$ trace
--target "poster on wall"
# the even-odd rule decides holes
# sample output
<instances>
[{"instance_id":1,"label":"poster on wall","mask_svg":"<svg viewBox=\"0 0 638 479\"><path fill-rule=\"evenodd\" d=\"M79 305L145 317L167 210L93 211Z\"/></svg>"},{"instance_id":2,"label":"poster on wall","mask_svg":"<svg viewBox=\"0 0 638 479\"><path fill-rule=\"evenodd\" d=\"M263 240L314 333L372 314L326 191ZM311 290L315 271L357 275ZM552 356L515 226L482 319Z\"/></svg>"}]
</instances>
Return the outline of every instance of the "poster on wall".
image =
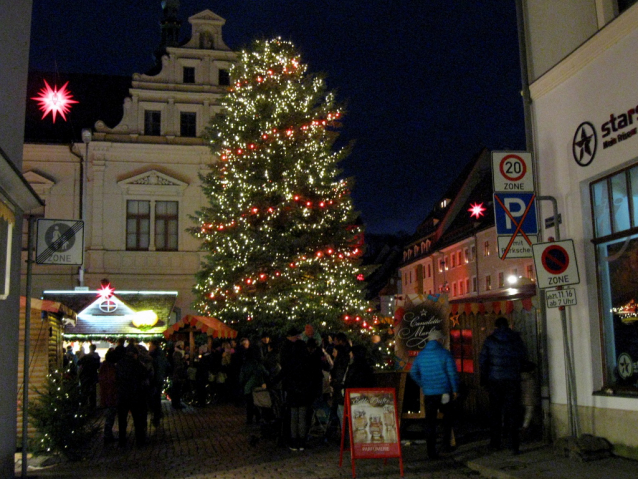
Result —
<instances>
[{"instance_id":1,"label":"poster on wall","mask_svg":"<svg viewBox=\"0 0 638 479\"><path fill-rule=\"evenodd\" d=\"M355 459L370 458L399 458L401 476L403 476L403 465L400 444L398 415L394 388L356 388L354 389L346 389L345 396L344 425L342 429L340 467L342 463L346 430L349 432L351 457L353 477L355 477Z\"/></svg>"},{"instance_id":2,"label":"poster on wall","mask_svg":"<svg viewBox=\"0 0 638 479\"><path fill-rule=\"evenodd\" d=\"M425 295L418 295L406 295L403 305L397 308L395 312L395 349L397 369L404 369L409 367L409 358L414 357L422 350L426 343L429 333L434 330L442 330L445 335L444 327L450 312L450 307L447 294Z\"/></svg>"}]
</instances>

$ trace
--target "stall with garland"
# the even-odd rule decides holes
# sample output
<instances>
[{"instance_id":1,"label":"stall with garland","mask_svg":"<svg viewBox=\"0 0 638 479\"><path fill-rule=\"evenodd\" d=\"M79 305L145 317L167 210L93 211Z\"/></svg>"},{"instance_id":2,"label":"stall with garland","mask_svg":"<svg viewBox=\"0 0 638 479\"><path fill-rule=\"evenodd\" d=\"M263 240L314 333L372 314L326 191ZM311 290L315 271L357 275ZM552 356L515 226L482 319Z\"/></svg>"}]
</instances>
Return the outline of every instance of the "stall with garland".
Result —
<instances>
[{"instance_id":1,"label":"stall with garland","mask_svg":"<svg viewBox=\"0 0 638 479\"><path fill-rule=\"evenodd\" d=\"M38 392L44 390L47 382L47 376L52 372L61 368L63 361L63 343L62 336L65 325L74 325L77 319L76 313L69 308L59 302L31 298L29 313L30 322L29 347L28 391L29 403L35 401L39 394ZM22 435L22 413L24 378L24 354L27 307L26 297L22 296L20 302L19 352L18 361L18 380L17 437L19 442ZM27 433L30 438L34 437L35 430L30 424Z\"/></svg>"},{"instance_id":2,"label":"stall with garland","mask_svg":"<svg viewBox=\"0 0 638 479\"><path fill-rule=\"evenodd\" d=\"M178 341L183 341L189 345L191 351L195 351L195 335L199 333L207 335L207 341L210 348L213 338L231 339L237 337L238 332L221 321L213 317L207 317L190 315L186 315L179 321L163 332L164 336L167 340Z\"/></svg>"},{"instance_id":3,"label":"stall with garland","mask_svg":"<svg viewBox=\"0 0 638 479\"><path fill-rule=\"evenodd\" d=\"M177 296L177 292L167 291L116 291L108 284L104 284L100 290L94 291L44 291L43 298L62 303L78 313L76 324L67 326L63 334L64 342L87 342L100 343L103 348L114 342L119 338L135 339L142 342L164 338L163 333L169 325L171 315Z\"/></svg>"}]
</instances>

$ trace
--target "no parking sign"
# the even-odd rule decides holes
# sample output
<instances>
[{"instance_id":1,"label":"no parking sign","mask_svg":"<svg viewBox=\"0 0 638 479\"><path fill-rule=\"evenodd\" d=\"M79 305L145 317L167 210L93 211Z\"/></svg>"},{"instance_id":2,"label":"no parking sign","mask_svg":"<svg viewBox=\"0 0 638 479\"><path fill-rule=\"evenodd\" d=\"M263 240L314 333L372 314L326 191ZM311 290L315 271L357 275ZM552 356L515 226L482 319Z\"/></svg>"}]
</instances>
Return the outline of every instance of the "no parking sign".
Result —
<instances>
[{"instance_id":1,"label":"no parking sign","mask_svg":"<svg viewBox=\"0 0 638 479\"><path fill-rule=\"evenodd\" d=\"M580 282L574 247L573 240L566 240L557 242L535 244L532 246L534 259L537 275L537 284L540 289L544 289L568 285L577 284Z\"/></svg>"}]
</instances>

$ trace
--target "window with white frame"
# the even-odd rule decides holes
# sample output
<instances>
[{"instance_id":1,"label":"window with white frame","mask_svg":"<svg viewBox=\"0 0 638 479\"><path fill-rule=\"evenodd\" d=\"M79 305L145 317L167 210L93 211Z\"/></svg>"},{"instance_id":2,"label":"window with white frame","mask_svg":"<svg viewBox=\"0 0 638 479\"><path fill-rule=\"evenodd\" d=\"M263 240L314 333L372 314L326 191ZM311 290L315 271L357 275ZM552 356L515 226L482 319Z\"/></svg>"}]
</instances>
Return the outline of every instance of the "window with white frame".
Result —
<instances>
[{"instance_id":1,"label":"window with white frame","mask_svg":"<svg viewBox=\"0 0 638 479\"><path fill-rule=\"evenodd\" d=\"M617 394L624 392L635 394L638 390L638 369L634 366L638 360L638 330L636 326L638 318L638 295L636 287L638 283L638 204L638 165L634 165L590 184L590 195L597 268L598 295L601 304L600 313L603 333L604 371L604 389L612 387Z\"/></svg>"},{"instance_id":2,"label":"window with white frame","mask_svg":"<svg viewBox=\"0 0 638 479\"><path fill-rule=\"evenodd\" d=\"M178 226L178 201L127 200L126 217L126 249L130 251L146 251L150 250L169 251L177 251L179 231ZM151 224L154 224L154 234L151 242Z\"/></svg>"}]
</instances>

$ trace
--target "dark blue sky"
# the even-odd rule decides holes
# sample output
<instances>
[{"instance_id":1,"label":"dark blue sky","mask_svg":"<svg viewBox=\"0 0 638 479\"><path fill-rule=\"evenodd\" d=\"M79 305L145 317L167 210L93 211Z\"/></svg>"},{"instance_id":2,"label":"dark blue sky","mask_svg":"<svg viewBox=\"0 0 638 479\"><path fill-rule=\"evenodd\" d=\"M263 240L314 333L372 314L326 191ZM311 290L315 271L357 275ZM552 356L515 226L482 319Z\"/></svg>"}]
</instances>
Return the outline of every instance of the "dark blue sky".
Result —
<instances>
[{"instance_id":1,"label":"dark blue sky","mask_svg":"<svg viewBox=\"0 0 638 479\"><path fill-rule=\"evenodd\" d=\"M435 1L427 0L251 0L182 0L180 10L184 26L189 16L208 8L227 20L223 38L231 48L238 49L257 37L281 36L294 42L311 71L326 73L329 87L336 90L339 99L347 104L348 115L343 120L342 140L356 140L352 155L341 164L346 175L355 177L354 201L370 233L413 232L466 163L484 146L498 150L524 150L523 120L514 0L501 2L474 0ZM33 14L30 63L32 70L130 75L150 68L160 35L161 2L157 0L95 0L84 2L65 0L33 0ZM190 33L183 27L182 36Z\"/></svg>"}]
</instances>

